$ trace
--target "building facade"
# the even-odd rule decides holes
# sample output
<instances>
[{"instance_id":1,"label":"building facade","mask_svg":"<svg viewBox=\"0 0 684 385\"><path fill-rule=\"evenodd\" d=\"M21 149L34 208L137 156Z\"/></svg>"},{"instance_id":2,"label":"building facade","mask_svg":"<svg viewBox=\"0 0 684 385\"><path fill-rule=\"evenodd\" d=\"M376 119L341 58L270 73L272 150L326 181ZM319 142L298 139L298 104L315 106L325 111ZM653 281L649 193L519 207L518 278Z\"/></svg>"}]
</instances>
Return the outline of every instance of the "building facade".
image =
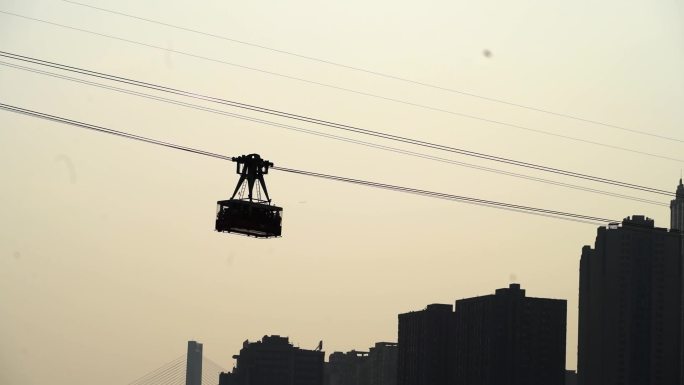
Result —
<instances>
[{"instance_id":1,"label":"building facade","mask_svg":"<svg viewBox=\"0 0 684 385\"><path fill-rule=\"evenodd\" d=\"M329 361L325 363L324 385L397 385L397 366L398 344L389 342L378 342L366 352L353 350L345 353L341 352L334 352L329 357Z\"/></svg>"},{"instance_id":2,"label":"building facade","mask_svg":"<svg viewBox=\"0 0 684 385\"><path fill-rule=\"evenodd\" d=\"M681 257L682 261L682 289L681 296L682 300L681 317L681 338L680 369L680 385L684 385L684 185L681 178L676 190L675 199L672 200L670 205L671 215L671 222L670 227L671 231L680 232L680 249L682 253Z\"/></svg>"},{"instance_id":3,"label":"building facade","mask_svg":"<svg viewBox=\"0 0 684 385\"><path fill-rule=\"evenodd\" d=\"M671 215L671 220L670 229L675 230L684 231L684 185L681 178L676 190L676 197L672 200L670 205Z\"/></svg>"},{"instance_id":4,"label":"building facade","mask_svg":"<svg viewBox=\"0 0 684 385\"><path fill-rule=\"evenodd\" d=\"M325 378L324 385L370 385L370 370L368 360L369 353L354 350L345 353L341 352L335 352L329 355L329 360L325 365Z\"/></svg>"},{"instance_id":5,"label":"building facade","mask_svg":"<svg viewBox=\"0 0 684 385\"><path fill-rule=\"evenodd\" d=\"M397 381L398 385L452 385L454 378L454 339L455 319L452 305L446 304L433 304L427 306L424 310L400 314L398 318L398 362Z\"/></svg>"},{"instance_id":6,"label":"building facade","mask_svg":"<svg viewBox=\"0 0 684 385\"><path fill-rule=\"evenodd\" d=\"M566 329L567 301L563 300L527 297L519 284L512 284L507 288L497 289L494 294L458 300L455 307L456 325L455 356L455 385L565 385Z\"/></svg>"},{"instance_id":7,"label":"building facade","mask_svg":"<svg viewBox=\"0 0 684 385\"><path fill-rule=\"evenodd\" d=\"M370 385L397 385L397 372L398 350L398 344L389 342L379 342L374 344L376 346L370 348L368 358L368 363L370 367Z\"/></svg>"},{"instance_id":8,"label":"building facade","mask_svg":"<svg viewBox=\"0 0 684 385\"><path fill-rule=\"evenodd\" d=\"M219 385L323 385L323 374L324 352L316 350L314 351L297 348L290 344L288 337L275 336L264 336L261 341L253 342L245 341L239 354L232 357L236 359L236 365L231 373L221 373L219 380Z\"/></svg>"},{"instance_id":9,"label":"building facade","mask_svg":"<svg viewBox=\"0 0 684 385\"><path fill-rule=\"evenodd\" d=\"M655 227L652 219L635 215L619 224L613 224L598 229L594 248L583 246L580 264L578 366L579 385L658 385L679 384L681 379L682 349L682 240L680 232ZM677 221L674 214L677 204L673 204L673 226ZM684 186L677 189L684 194Z\"/></svg>"},{"instance_id":10,"label":"building facade","mask_svg":"<svg viewBox=\"0 0 684 385\"><path fill-rule=\"evenodd\" d=\"M186 385L201 385L202 373L202 367L203 345L195 341L188 341L186 361Z\"/></svg>"}]
</instances>

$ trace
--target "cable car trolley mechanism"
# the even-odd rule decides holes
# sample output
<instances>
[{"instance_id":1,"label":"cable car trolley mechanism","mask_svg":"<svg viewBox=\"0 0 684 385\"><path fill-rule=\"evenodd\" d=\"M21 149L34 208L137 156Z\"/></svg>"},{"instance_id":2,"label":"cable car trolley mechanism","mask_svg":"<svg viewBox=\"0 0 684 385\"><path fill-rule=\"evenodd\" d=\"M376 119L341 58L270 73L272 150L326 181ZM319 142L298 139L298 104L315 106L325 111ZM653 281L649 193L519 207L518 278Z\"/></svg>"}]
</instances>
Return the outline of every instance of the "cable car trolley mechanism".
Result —
<instances>
[{"instance_id":1,"label":"cable car trolley mechanism","mask_svg":"<svg viewBox=\"0 0 684 385\"><path fill-rule=\"evenodd\" d=\"M264 178L273 163L263 159L257 154L251 154L232 158L232 161L237 163L237 174L241 175L231 199L217 202L217 213L215 230L219 232L235 233L260 238L280 237L281 233L282 208L272 205L265 183Z\"/></svg>"}]
</instances>

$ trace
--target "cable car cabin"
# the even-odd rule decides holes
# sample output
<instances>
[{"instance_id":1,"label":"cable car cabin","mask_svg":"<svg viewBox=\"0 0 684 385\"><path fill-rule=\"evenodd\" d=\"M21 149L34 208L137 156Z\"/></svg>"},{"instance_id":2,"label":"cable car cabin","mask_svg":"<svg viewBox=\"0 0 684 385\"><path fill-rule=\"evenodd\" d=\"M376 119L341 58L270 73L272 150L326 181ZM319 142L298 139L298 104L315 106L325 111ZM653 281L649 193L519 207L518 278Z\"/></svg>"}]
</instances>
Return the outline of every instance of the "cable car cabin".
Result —
<instances>
[{"instance_id":1,"label":"cable car cabin","mask_svg":"<svg viewBox=\"0 0 684 385\"><path fill-rule=\"evenodd\" d=\"M230 199L217 202L217 212L215 228L217 232L235 233L260 238L269 238L281 236L282 208L272 205L264 179L273 163L263 159L257 154L250 154L232 158L237 163L236 172L240 178Z\"/></svg>"},{"instance_id":2,"label":"cable car cabin","mask_svg":"<svg viewBox=\"0 0 684 385\"><path fill-rule=\"evenodd\" d=\"M218 206L217 211L216 225L215 229L219 232L236 233L259 238L268 238L281 236L282 208L273 205L245 200L234 199L230 199L216 202Z\"/></svg>"}]
</instances>

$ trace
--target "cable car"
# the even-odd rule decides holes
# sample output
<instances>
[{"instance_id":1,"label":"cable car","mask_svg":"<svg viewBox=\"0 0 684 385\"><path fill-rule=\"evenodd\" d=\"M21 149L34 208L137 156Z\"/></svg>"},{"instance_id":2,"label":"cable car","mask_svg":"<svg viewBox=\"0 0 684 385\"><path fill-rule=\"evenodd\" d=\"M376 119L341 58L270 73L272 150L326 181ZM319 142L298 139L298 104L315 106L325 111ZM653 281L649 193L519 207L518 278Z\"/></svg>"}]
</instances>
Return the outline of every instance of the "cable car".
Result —
<instances>
[{"instance_id":1,"label":"cable car","mask_svg":"<svg viewBox=\"0 0 684 385\"><path fill-rule=\"evenodd\" d=\"M273 163L262 159L258 154L252 154L231 158L237 165L237 173L241 176L231 198L227 200L217 201L217 214L215 228L217 232L235 233L260 238L269 238L281 236L282 208L272 204L265 184L264 177Z\"/></svg>"}]
</instances>

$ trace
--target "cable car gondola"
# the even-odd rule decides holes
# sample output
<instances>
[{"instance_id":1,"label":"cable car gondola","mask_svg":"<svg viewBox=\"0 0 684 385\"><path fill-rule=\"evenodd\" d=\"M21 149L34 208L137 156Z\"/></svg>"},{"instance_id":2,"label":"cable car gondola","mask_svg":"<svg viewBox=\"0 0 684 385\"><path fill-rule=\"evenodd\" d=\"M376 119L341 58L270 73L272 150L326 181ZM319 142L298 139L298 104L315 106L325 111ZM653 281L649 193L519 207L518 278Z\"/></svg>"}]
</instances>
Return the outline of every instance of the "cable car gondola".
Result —
<instances>
[{"instance_id":1,"label":"cable car gondola","mask_svg":"<svg viewBox=\"0 0 684 385\"><path fill-rule=\"evenodd\" d=\"M264 160L257 154L252 154L231 158L237 165L237 173L241 176L231 198L217 202L217 213L215 230L219 232L235 233L260 238L281 237L282 208L271 204L271 200L268 193L263 176L268 173L268 168L274 166L271 162ZM256 197L253 193L256 182ZM262 191L266 199L262 199L261 191ZM247 197L244 196L247 189Z\"/></svg>"}]
</instances>

